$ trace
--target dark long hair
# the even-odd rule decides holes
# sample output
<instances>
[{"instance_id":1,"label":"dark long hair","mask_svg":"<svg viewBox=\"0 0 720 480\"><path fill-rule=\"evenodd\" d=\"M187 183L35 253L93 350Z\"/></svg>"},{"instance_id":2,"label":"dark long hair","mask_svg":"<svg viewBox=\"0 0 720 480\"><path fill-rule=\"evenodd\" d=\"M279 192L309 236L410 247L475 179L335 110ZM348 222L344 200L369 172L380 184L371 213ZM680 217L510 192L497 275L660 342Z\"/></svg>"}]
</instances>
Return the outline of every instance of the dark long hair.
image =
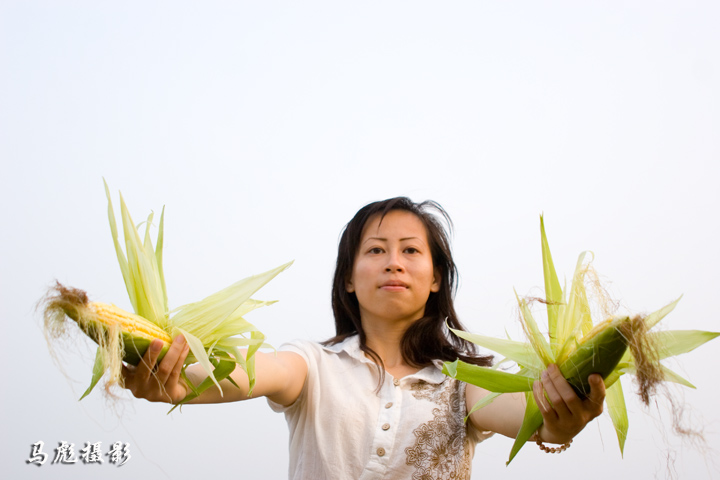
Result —
<instances>
[{"instance_id":1,"label":"dark long hair","mask_svg":"<svg viewBox=\"0 0 720 480\"><path fill-rule=\"evenodd\" d=\"M433 360L452 361L459 359L473 364L487 366L492 365L492 356L479 356L475 345L454 335L445 328L445 321L451 328L465 330L455 312L453 299L457 289L458 272L452 257L448 234L452 229L452 221L444 209L433 200L416 203L405 197L398 197L372 203L360 209L345 227L340 239L332 292L332 305L335 321L336 335L323 344L332 346L355 334L359 336L360 348L373 359L378 366L382 383L384 376L384 366L382 360L366 343L366 335L362 327L358 301L355 293L347 292L346 286L352 274L352 269L366 223L377 214L382 219L389 212L395 210L407 211L415 215L425 226L434 268L441 279L438 292L431 292L422 318L414 322L405 332L401 341L401 352L405 362L419 368L431 365ZM448 225L447 231L443 225L442 220Z\"/></svg>"}]
</instances>

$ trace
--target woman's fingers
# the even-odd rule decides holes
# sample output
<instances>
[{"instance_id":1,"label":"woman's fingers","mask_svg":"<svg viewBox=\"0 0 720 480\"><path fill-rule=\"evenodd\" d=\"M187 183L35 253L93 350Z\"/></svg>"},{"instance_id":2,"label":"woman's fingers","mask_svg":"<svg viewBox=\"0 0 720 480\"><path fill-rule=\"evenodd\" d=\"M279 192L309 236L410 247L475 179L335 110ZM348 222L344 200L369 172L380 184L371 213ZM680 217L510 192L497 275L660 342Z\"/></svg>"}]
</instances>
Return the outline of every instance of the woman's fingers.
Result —
<instances>
[{"instance_id":1,"label":"woman's fingers","mask_svg":"<svg viewBox=\"0 0 720 480\"><path fill-rule=\"evenodd\" d=\"M155 374L157 380L160 385L165 385L174 371L177 364L179 361L181 366L185 359L186 353L184 357L183 355L186 345L186 341L183 335L178 335L173 341L165 356L160 363ZM160 344L160 348L162 348L162 342L158 340L154 340L151 346L151 350L154 347L156 342ZM154 358L158 358L156 354Z\"/></svg>"},{"instance_id":2,"label":"woman's fingers","mask_svg":"<svg viewBox=\"0 0 720 480\"><path fill-rule=\"evenodd\" d=\"M542 382L538 380L533 383L533 393L537 406L538 404L539 409L544 416L552 410L552 407L545 396Z\"/></svg>"},{"instance_id":3,"label":"woman's fingers","mask_svg":"<svg viewBox=\"0 0 720 480\"><path fill-rule=\"evenodd\" d=\"M162 349L162 341L154 338L142 359L137 366L134 374L136 383L143 383L147 382L151 375L157 361L157 359Z\"/></svg>"},{"instance_id":4,"label":"woman's fingers","mask_svg":"<svg viewBox=\"0 0 720 480\"><path fill-rule=\"evenodd\" d=\"M594 414L593 418L599 416L603 411L603 406L606 394L606 390L604 382L602 378L599 374L593 374L588 377L591 390L589 396L585 401L591 409Z\"/></svg>"},{"instance_id":5,"label":"woman's fingers","mask_svg":"<svg viewBox=\"0 0 720 480\"><path fill-rule=\"evenodd\" d=\"M540 381L536 381L533 385L534 398L543 417L544 424L546 429L544 435L551 434L550 441L557 439L562 443L572 438L583 429L588 422L602 413L605 396L605 388L604 383L600 375L594 374L589 377L590 389L590 395L584 399L580 399L568 382L562 375L557 365L549 365L547 369L542 373Z\"/></svg>"},{"instance_id":6,"label":"woman's fingers","mask_svg":"<svg viewBox=\"0 0 720 480\"><path fill-rule=\"evenodd\" d=\"M548 412L553 411L559 416L584 414L588 412L594 417L602 413L602 406L606 395L604 382L599 374L593 374L589 377L590 393L586 399L581 400L562 374L556 365L551 364L541 375L541 380L533 386L534 394L539 407L542 412Z\"/></svg>"},{"instance_id":7,"label":"woman's fingers","mask_svg":"<svg viewBox=\"0 0 720 480\"><path fill-rule=\"evenodd\" d=\"M186 388L180 385L180 377L184 363L189 352L189 346L182 335L178 335L156 368L157 360L163 348L163 342L157 339L153 340L142 360L136 367L128 366L123 366L122 372L125 380L125 386L138 398L144 398L151 401L176 401L184 396Z\"/></svg>"},{"instance_id":8,"label":"woman's fingers","mask_svg":"<svg viewBox=\"0 0 720 480\"><path fill-rule=\"evenodd\" d=\"M174 366L168 378L166 385L170 386L174 386L180 383L180 376L186 358L189 352L189 345L185 342L183 349Z\"/></svg>"},{"instance_id":9,"label":"woman's fingers","mask_svg":"<svg viewBox=\"0 0 720 480\"><path fill-rule=\"evenodd\" d=\"M558 416L565 416L573 413L578 407L578 403L581 402L573 390L556 365L552 364L541 374L542 385L552 405L553 409Z\"/></svg>"}]
</instances>

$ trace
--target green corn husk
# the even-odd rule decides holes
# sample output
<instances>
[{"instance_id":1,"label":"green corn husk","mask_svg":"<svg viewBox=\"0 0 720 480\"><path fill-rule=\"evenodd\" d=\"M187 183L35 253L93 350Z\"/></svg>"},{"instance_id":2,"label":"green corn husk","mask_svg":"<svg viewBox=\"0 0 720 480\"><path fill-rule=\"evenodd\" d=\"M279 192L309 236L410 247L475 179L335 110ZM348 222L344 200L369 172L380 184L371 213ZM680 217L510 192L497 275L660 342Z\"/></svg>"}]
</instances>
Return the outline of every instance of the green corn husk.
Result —
<instances>
[{"instance_id":1,"label":"green corn husk","mask_svg":"<svg viewBox=\"0 0 720 480\"><path fill-rule=\"evenodd\" d=\"M160 218L156 248L152 242L149 232L153 217L152 212L145 223L145 235L141 237L120 194L125 252L122 248L109 189L105 182L110 227L118 261L133 310L140 319L127 312L117 314L125 318L122 323L108 323L106 315L98 313L107 307L120 310L113 306L88 301L85 292L58 284L44 300L45 329L49 340L64 333L64 318L72 318L98 345L91 383L81 399L88 395L103 376L107 374L107 387L122 382L122 362L137 365L154 337L163 340L164 346L160 358L165 354L172 338L183 333L191 350L183 367L182 376L189 384L191 393L177 405L183 404L214 385L222 392L219 382L227 378L238 365L245 370L249 378L250 395L255 384L254 355L260 348L273 348L264 342L265 336L253 325L244 319L244 315L255 309L276 302L253 300L251 296L278 274L290 266L290 262L261 274L246 278L197 302L184 305L173 310L169 309L162 261L164 208ZM209 376L198 387L191 384L184 373L186 366L198 362ZM158 333L137 326L146 321L162 330ZM239 347L247 347L247 354L242 356Z\"/></svg>"},{"instance_id":2,"label":"green corn husk","mask_svg":"<svg viewBox=\"0 0 720 480\"><path fill-rule=\"evenodd\" d=\"M590 394L590 386L588 380L589 375L597 373L605 380L614 370L627 350L628 334L633 322L629 317L622 317L615 319L611 319L598 325L593 331L584 337L576 349L564 362L558 365L561 372L580 398L584 399Z\"/></svg>"},{"instance_id":3,"label":"green corn husk","mask_svg":"<svg viewBox=\"0 0 720 480\"><path fill-rule=\"evenodd\" d=\"M534 319L526 300L518 297L522 324L528 343L489 337L451 329L458 336L502 355L505 360L516 362L521 369L513 374L465 363L459 360L445 363L443 370L447 375L478 386L492 392L470 409L470 414L490 403L503 392L526 392L527 405L524 420L508 459L507 465L542 424L542 416L532 394L532 384L551 363L558 365L562 374L580 397L584 398L589 392L588 376L596 372L603 377L607 390L605 402L617 434L620 450L622 455L629 424L620 378L623 374L634 374L640 383L639 394L646 405L659 382L670 381L694 388L689 382L660 363L662 359L688 352L720 335L716 332L692 331L648 332L675 308L680 298L645 317L620 317L607 320L593 327L585 284L589 266L585 264L585 253L580 254L569 292L563 292L557 277L545 232L543 217L541 215L541 240L545 283L549 339L544 337Z\"/></svg>"}]
</instances>

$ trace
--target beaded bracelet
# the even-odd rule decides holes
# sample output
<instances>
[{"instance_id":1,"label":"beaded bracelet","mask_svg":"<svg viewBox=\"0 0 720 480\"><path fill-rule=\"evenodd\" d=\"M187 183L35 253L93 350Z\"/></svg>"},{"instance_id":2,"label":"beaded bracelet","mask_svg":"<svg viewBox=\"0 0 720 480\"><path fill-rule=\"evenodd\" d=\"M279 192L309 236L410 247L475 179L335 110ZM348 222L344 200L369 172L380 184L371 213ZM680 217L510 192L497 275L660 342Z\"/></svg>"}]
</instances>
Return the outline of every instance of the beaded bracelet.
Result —
<instances>
[{"instance_id":1,"label":"beaded bracelet","mask_svg":"<svg viewBox=\"0 0 720 480\"><path fill-rule=\"evenodd\" d=\"M536 439L536 443L543 452L550 453L560 453L564 451L570 447L572 443L572 439L566 443L558 447L547 447L541 439L539 429L535 435Z\"/></svg>"}]
</instances>

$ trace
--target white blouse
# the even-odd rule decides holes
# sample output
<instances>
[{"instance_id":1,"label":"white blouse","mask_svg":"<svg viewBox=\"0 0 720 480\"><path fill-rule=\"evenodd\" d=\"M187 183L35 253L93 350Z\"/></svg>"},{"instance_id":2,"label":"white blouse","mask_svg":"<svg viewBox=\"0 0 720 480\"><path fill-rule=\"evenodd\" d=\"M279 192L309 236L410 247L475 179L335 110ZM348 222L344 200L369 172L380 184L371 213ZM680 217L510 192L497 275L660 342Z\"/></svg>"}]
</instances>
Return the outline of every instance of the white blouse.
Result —
<instances>
[{"instance_id":1,"label":"white blouse","mask_svg":"<svg viewBox=\"0 0 720 480\"><path fill-rule=\"evenodd\" d=\"M302 391L295 403L286 408L269 400L272 410L285 413L290 433L290 479L317 480L364 480L387 479L457 480L470 479L471 465L475 444L492 435L488 432L480 432L464 421L467 411L465 399L465 384L442 374L440 361L411 375L395 380L388 372L378 393L378 367L359 349L359 338L355 335L338 344L328 347L308 341L300 341L282 345L281 350L295 352L304 358L308 366L308 375Z\"/></svg>"}]
</instances>

